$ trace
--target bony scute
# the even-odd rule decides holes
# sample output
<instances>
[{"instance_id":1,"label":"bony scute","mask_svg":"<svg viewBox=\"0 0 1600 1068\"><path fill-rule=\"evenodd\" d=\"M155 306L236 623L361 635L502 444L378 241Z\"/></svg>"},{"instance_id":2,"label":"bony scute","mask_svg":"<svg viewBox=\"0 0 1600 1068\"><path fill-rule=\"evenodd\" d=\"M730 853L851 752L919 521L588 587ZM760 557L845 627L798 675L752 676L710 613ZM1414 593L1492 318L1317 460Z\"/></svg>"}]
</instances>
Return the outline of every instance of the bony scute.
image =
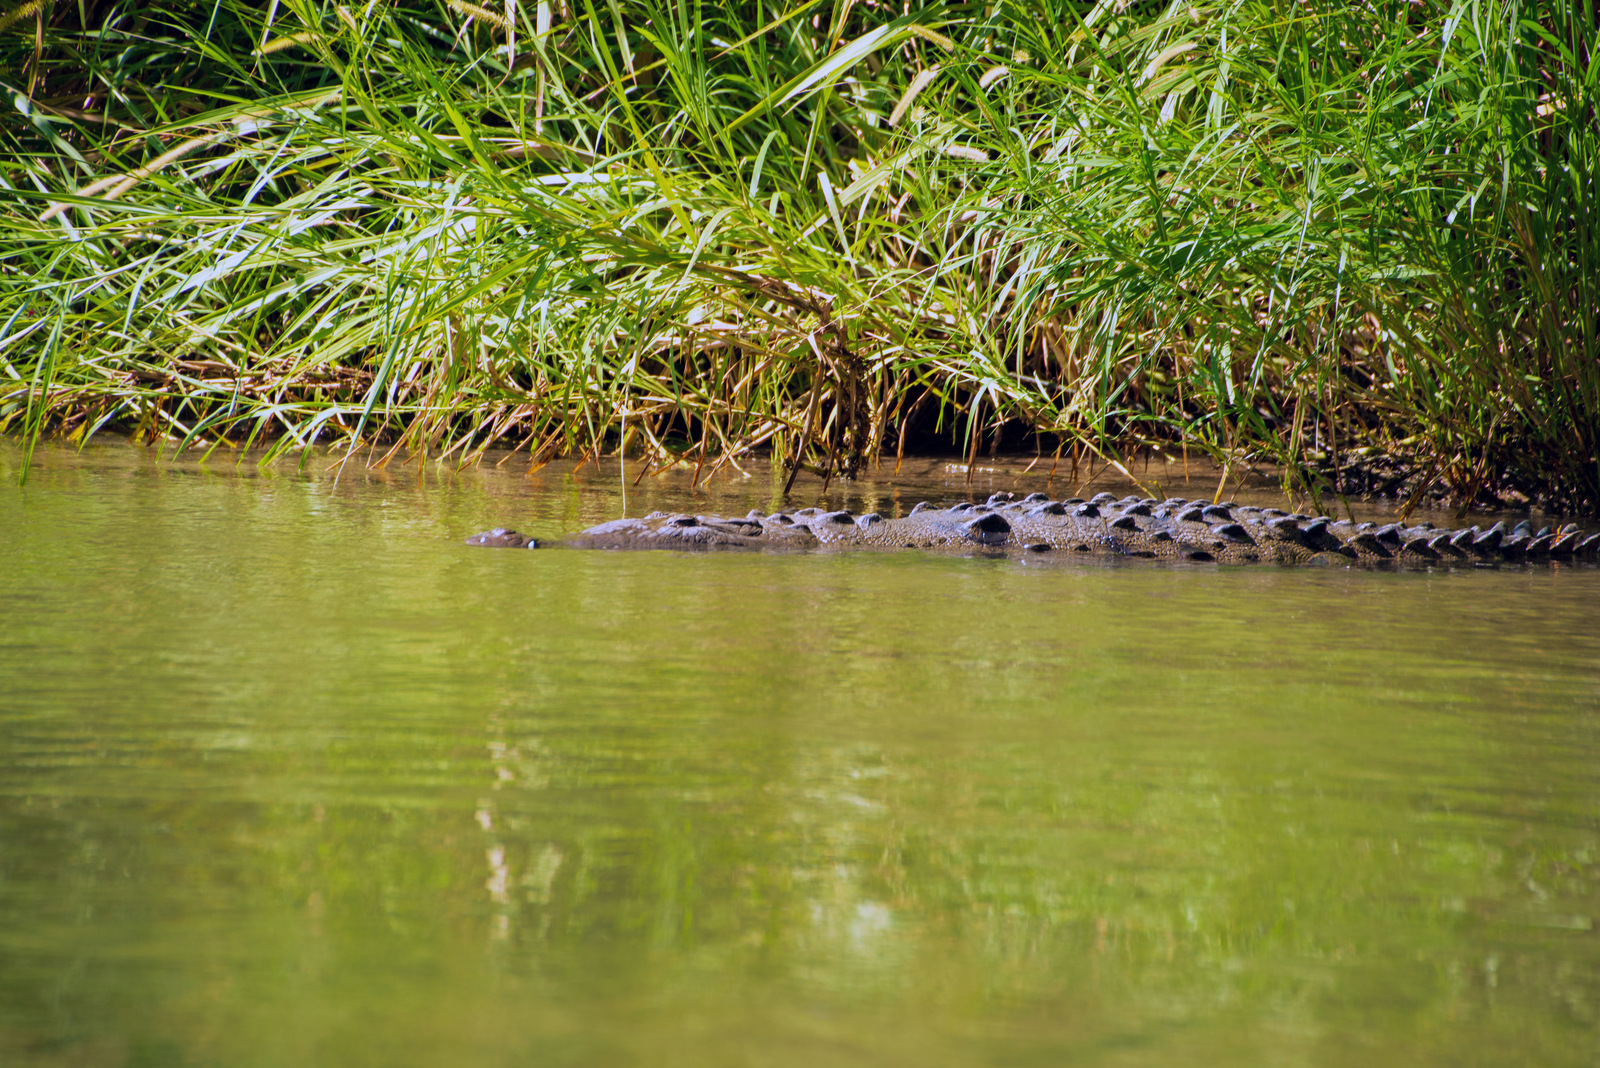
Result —
<instances>
[{"instance_id":1,"label":"bony scute","mask_svg":"<svg viewBox=\"0 0 1600 1068\"><path fill-rule=\"evenodd\" d=\"M981 504L965 502L941 508L922 501L901 518L811 508L767 514L754 510L742 518L657 512L646 516L602 523L565 540L568 547L600 549L887 549L1084 554L1226 563L1437 565L1592 559L1600 554L1600 533L1585 533L1574 524L1536 530L1527 522L1448 530L1426 523L1361 523L1234 503L1099 494L1089 499L1052 500L1046 495L997 493ZM468 544L486 547L535 548L538 541L504 527L467 538Z\"/></svg>"}]
</instances>

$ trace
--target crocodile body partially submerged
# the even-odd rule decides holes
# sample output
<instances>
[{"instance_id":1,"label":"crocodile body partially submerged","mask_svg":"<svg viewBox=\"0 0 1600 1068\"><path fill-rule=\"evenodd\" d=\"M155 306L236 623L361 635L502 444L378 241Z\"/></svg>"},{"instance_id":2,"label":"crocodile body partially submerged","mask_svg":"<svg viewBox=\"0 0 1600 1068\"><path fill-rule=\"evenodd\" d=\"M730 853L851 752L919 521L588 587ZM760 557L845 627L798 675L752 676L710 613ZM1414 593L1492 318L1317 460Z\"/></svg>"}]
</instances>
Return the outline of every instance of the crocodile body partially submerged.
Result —
<instances>
[{"instance_id":1,"label":"crocodile body partially submerged","mask_svg":"<svg viewBox=\"0 0 1600 1068\"><path fill-rule=\"evenodd\" d=\"M812 508L764 515L755 511L742 518L660 513L599 524L566 541L572 547L623 549L740 549L869 548L1106 555L1236 563L1341 563L1426 565L1560 559L1593 559L1600 554L1600 533L1584 533L1574 525L1536 530L1528 523L1450 530L1423 523L1360 523L1237 504L1101 494L1089 500L1056 501L1038 493L1023 497L998 492L983 504L966 503L940 509L923 502L902 519ZM534 548L539 543L516 532L500 528L469 538L467 543L491 547Z\"/></svg>"}]
</instances>

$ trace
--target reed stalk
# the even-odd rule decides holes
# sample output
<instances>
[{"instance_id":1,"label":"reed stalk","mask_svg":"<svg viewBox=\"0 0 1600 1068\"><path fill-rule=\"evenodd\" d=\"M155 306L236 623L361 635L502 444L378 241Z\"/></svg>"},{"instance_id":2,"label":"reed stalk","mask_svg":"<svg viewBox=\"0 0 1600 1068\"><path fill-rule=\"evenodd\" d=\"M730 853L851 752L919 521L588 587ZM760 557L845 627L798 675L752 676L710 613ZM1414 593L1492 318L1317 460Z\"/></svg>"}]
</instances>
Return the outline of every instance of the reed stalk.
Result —
<instances>
[{"instance_id":1,"label":"reed stalk","mask_svg":"<svg viewBox=\"0 0 1600 1068\"><path fill-rule=\"evenodd\" d=\"M1118 459L1139 448L1195 449L1226 463L1268 462L1311 493L1362 488L1475 502L1529 500L1575 512L1600 509L1600 288L1593 4L1371 0L1359 4L1036 2L903 6L816 0L784 6L605 0L505 4L404 0L369 5L212 0L145 11L99 3L21 11L0 39L0 69L31 72L0 121L0 430L84 438L109 426L195 448L263 446L268 458L321 443L381 459L409 449L466 463L507 445L541 458L631 449L646 468L720 465L762 448L795 470L848 476L884 453L935 440L963 453L1022 446Z\"/></svg>"}]
</instances>

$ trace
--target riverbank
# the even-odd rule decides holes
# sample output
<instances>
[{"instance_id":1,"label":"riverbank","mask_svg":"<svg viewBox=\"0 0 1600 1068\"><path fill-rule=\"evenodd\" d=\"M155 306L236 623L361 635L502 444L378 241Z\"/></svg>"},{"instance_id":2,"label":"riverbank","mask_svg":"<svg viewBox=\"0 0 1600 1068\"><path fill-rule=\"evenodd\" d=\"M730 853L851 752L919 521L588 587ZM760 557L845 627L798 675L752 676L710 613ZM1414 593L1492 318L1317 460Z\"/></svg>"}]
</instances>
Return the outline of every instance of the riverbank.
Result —
<instances>
[{"instance_id":1,"label":"riverbank","mask_svg":"<svg viewBox=\"0 0 1600 1068\"><path fill-rule=\"evenodd\" d=\"M509 445L541 460L628 452L644 463L709 465L764 454L791 470L848 478L878 459L952 447L968 460L1025 447L1079 465L1120 461L1151 448L1278 468L1302 491L1537 506L1591 516L1600 506L1600 234L1595 215L1600 126L1583 72L1597 35L1587 10L1564 0L1527 19L1518 7L1389 2L1315 10L1261 2L1166 9L1035 4L936 7L906 15L872 3L803 6L758 16L630 3L599 9L411 1L356 10L252 6L231 0L146 11L15 7L0 60L30 77L0 129L10 151L0 198L0 431L81 439L107 428L188 445L294 450L339 442L474 461Z\"/></svg>"},{"instance_id":2,"label":"riverbank","mask_svg":"<svg viewBox=\"0 0 1600 1068\"><path fill-rule=\"evenodd\" d=\"M169 479L257 479L410 489L449 497L483 498L485 526L515 526L543 539L560 538L605 521L663 510L742 516L752 508L768 513L809 507L902 517L923 500L942 506L967 501L981 503L994 493L1088 498L1100 493L1231 501L1248 506L1327 514L1335 518L1381 525L1402 521L1447 529L1475 523L1486 529L1498 522L1557 528L1586 517L1537 507L1460 510L1436 500L1412 502L1403 497L1312 496L1285 490L1284 472L1273 468L1222 467L1202 458L1147 454L1125 465L1055 465L1048 456L1003 454L969 463L957 456L913 456L866 465L855 480L825 479L808 471L789 485L788 471L762 457L700 468L690 463L648 466L613 454L599 459L561 458L537 464L515 450L491 450L475 465L399 454L380 464L368 453L349 458L338 448L312 447L290 461L273 461L268 450L204 452L143 445L107 432L80 448L46 440L30 455L22 442L0 436L0 483L16 484L27 464L40 471L99 470L154 483ZM558 524L530 528L527 501L566 496L591 497L603 491L616 510L571 512Z\"/></svg>"}]
</instances>

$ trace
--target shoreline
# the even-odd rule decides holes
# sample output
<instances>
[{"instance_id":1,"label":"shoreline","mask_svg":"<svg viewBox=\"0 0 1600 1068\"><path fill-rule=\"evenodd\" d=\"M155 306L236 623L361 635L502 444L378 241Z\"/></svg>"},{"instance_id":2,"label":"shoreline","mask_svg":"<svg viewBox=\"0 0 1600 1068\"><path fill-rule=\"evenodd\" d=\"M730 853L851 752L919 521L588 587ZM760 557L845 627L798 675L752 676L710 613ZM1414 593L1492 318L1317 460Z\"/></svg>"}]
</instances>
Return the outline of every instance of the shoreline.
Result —
<instances>
[{"instance_id":1,"label":"shoreline","mask_svg":"<svg viewBox=\"0 0 1600 1068\"><path fill-rule=\"evenodd\" d=\"M364 462L378 450L362 450L346 461L338 447L315 446L291 457L273 456L269 450L189 450L174 456L170 443L151 445L103 433L81 446L46 437L32 453L34 466L112 465L133 471L187 473L216 477L285 478L479 489L494 496L519 497L578 487L617 487L624 499L715 502L758 499L786 507L847 508L903 514L922 499L938 504L983 501L995 492L1043 493L1066 498L1109 492L1235 501L1251 506L1318 511L1356 521L1391 522L1404 518L1452 527L1473 520L1582 521L1593 516L1524 504L1462 509L1436 499L1423 499L1408 509L1406 498L1324 494L1315 502L1309 494L1284 492L1284 471L1243 464L1227 470L1206 458L1147 454L1123 465L1080 465L1076 478L1067 462L1052 467L1049 455L1005 453L971 462L949 455L920 455L868 464L856 479L827 479L803 470L787 494L782 491L788 473L768 458L746 458L711 472L688 463L642 470L636 457L560 458L534 464L519 450L493 450L474 464L395 452L385 464ZM15 487L21 475L26 446L12 435L0 435L0 479Z\"/></svg>"}]
</instances>

